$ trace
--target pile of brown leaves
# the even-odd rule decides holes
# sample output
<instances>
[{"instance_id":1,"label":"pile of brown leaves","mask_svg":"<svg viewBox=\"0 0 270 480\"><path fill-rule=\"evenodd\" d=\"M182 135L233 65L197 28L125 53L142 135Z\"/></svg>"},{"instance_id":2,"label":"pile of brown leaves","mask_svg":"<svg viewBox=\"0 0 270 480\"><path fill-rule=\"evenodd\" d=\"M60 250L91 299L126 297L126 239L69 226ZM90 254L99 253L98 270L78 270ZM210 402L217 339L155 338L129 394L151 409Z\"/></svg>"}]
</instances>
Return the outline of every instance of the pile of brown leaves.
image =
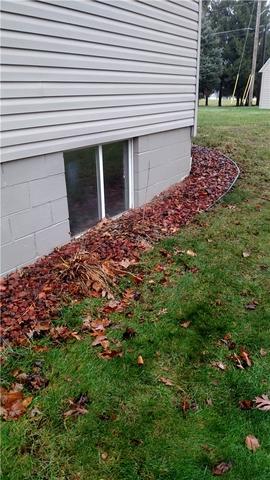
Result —
<instances>
[{"instance_id":1,"label":"pile of brown leaves","mask_svg":"<svg viewBox=\"0 0 270 480\"><path fill-rule=\"evenodd\" d=\"M1 281L0 288L2 296L2 316L1 335L4 340L13 344L25 344L32 338L38 338L42 335L53 333L56 337L58 332L52 331L51 319L56 315L61 305L73 299L79 299L86 295L113 297L112 292L119 276L125 274L130 265L137 262L142 252L148 249L152 242L163 236L176 233L181 226L191 221L198 212L208 209L229 187L238 174L236 166L219 152L202 147L192 147L193 162L190 176L184 181L177 184L158 196L151 202L143 207L128 212L120 218L113 220L104 220L81 237L60 248L55 249L51 254L39 260L34 264L10 275L6 279ZM140 281L140 277L133 275L135 281Z\"/></svg>"}]
</instances>

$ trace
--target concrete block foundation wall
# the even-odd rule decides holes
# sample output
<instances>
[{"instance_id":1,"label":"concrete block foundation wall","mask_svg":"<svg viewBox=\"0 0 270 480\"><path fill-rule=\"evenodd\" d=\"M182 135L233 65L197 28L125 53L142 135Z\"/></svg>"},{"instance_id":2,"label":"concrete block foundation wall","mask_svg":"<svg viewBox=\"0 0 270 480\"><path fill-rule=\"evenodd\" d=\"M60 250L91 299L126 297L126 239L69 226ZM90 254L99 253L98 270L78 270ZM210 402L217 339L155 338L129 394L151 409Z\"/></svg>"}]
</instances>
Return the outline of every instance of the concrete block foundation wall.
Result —
<instances>
[{"instance_id":1,"label":"concrete block foundation wall","mask_svg":"<svg viewBox=\"0 0 270 480\"><path fill-rule=\"evenodd\" d=\"M19 267L32 263L35 259L52 251L55 247L70 241L66 187L63 153L52 154L7 162L1 165L1 273L5 274Z\"/></svg>"},{"instance_id":2,"label":"concrete block foundation wall","mask_svg":"<svg viewBox=\"0 0 270 480\"><path fill-rule=\"evenodd\" d=\"M191 129L189 127L152 134L139 137L134 140L134 184L135 206L140 206L149 201L156 195L175 183L179 182L189 174L191 166Z\"/></svg>"},{"instance_id":3,"label":"concrete block foundation wall","mask_svg":"<svg viewBox=\"0 0 270 480\"><path fill-rule=\"evenodd\" d=\"M71 241L63 153L56 153L7 162L1 165L1 274L6 274L16 269L34 262L38 258L51 252L54 248ZM191 131L189 127L137 137L134 141L134 185L135 207L140 206L149 201L156 195L188 175L191 167Z\"/></svg>"}]
</instances>

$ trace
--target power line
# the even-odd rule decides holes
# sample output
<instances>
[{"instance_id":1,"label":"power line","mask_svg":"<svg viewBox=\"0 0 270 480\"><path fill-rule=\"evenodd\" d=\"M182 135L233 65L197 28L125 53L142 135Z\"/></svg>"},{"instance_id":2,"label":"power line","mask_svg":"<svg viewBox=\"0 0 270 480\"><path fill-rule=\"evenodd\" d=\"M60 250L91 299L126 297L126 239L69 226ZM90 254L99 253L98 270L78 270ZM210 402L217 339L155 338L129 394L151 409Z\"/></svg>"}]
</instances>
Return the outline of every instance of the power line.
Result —
<instances>
[{"instance_id":1,"label":"power line","mask_svg":"<svg viewBox=\"0 0 270 480\"><path fill-rule=\"evenodd\" d=\"M233 30L229 30L220 32L212 32L212 35L216 35L223 34L240 31L243 33L248 30L249 31L253 31L256 29L254 28L244 27L246 28L237 29ZM260 29L264 29L266 27L262 25L261 24Z\"/></svg>"},{"instance_id":2,"label":"power line","mask_svg":"<svg viewBox=\"0 0 270 480\"><path fill-rule=\"evenodd\" d=\"M213 35L216 35L228 33L239 31L248 30L254 30L254 28L245 27L245 28L236 29L232 30L223 31L219 32L213 32Z\"/></svg>"}]
</instances>

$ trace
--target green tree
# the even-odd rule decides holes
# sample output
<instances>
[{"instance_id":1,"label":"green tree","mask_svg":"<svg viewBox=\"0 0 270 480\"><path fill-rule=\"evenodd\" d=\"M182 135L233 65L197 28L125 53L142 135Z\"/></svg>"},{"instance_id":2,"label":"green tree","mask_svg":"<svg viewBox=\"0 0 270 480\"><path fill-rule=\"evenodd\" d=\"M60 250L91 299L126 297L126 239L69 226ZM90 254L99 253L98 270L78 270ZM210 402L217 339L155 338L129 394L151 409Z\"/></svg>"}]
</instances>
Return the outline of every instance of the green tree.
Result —
<instances>
[{"instance_id":1,"label":"green tree","mask_svg":"<svg viewBox=\"0 0 270 480\"><path fill-rule=\"evenodd\" d=\"M208 98L214 90L217 90L220 82L220 78L222 67L222 50L219 44L219 39L215 35L206 13L202 18L201 41L200 73L199 91L201 96L205 97L207 107L208 103Z\"/></svg>"},{"instance_id":2,"label":"green tree","mask_svg":"<svg viewBox=\"0 0 270 480\"><path fill-rule=\"evenodd\" d=\"M210 22L211 26L218 34L219 43L222 48L222 73L220 77L220 105L222 96L228 96L232 95L238 72L239 74L235 95L237 99L237 105L242 104L244 91L251 69L253 44L257 2L256 0L209 0L204 6L206 13L205 17ZM262 66L263 46L264 32L268 30L270 21L270 5L265 1L262 2L262 13L260 21L260 36L257 67L257 73ZM258 94L260 86L260 75L257 74L255 80L255 92ZM268 41L266 37L266 59L270 48L268 35Z\"/></svg>"}]
</instances>

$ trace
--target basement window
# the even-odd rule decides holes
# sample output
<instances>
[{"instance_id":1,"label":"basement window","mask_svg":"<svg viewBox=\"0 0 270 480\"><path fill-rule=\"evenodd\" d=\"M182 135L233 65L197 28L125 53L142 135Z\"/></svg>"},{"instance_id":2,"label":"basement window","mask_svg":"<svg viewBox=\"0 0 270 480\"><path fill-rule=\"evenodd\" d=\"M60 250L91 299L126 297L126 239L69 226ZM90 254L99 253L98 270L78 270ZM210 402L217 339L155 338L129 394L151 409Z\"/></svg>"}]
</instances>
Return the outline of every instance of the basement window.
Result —
<instances>
[{"instance_id":1,"label":"basement window","mask_svg":"<svg viewBox=\"0 0 270 480\"><path fill-rule=\"evenodd\" d=\"M82 233L102 219L106 217L113 217L134 206L133 197L133 173L132 140L129 140L96 146L67 152L64 153L66 185L69 213L70 229L73 236Z\"/></svg>"}]
</instances>

